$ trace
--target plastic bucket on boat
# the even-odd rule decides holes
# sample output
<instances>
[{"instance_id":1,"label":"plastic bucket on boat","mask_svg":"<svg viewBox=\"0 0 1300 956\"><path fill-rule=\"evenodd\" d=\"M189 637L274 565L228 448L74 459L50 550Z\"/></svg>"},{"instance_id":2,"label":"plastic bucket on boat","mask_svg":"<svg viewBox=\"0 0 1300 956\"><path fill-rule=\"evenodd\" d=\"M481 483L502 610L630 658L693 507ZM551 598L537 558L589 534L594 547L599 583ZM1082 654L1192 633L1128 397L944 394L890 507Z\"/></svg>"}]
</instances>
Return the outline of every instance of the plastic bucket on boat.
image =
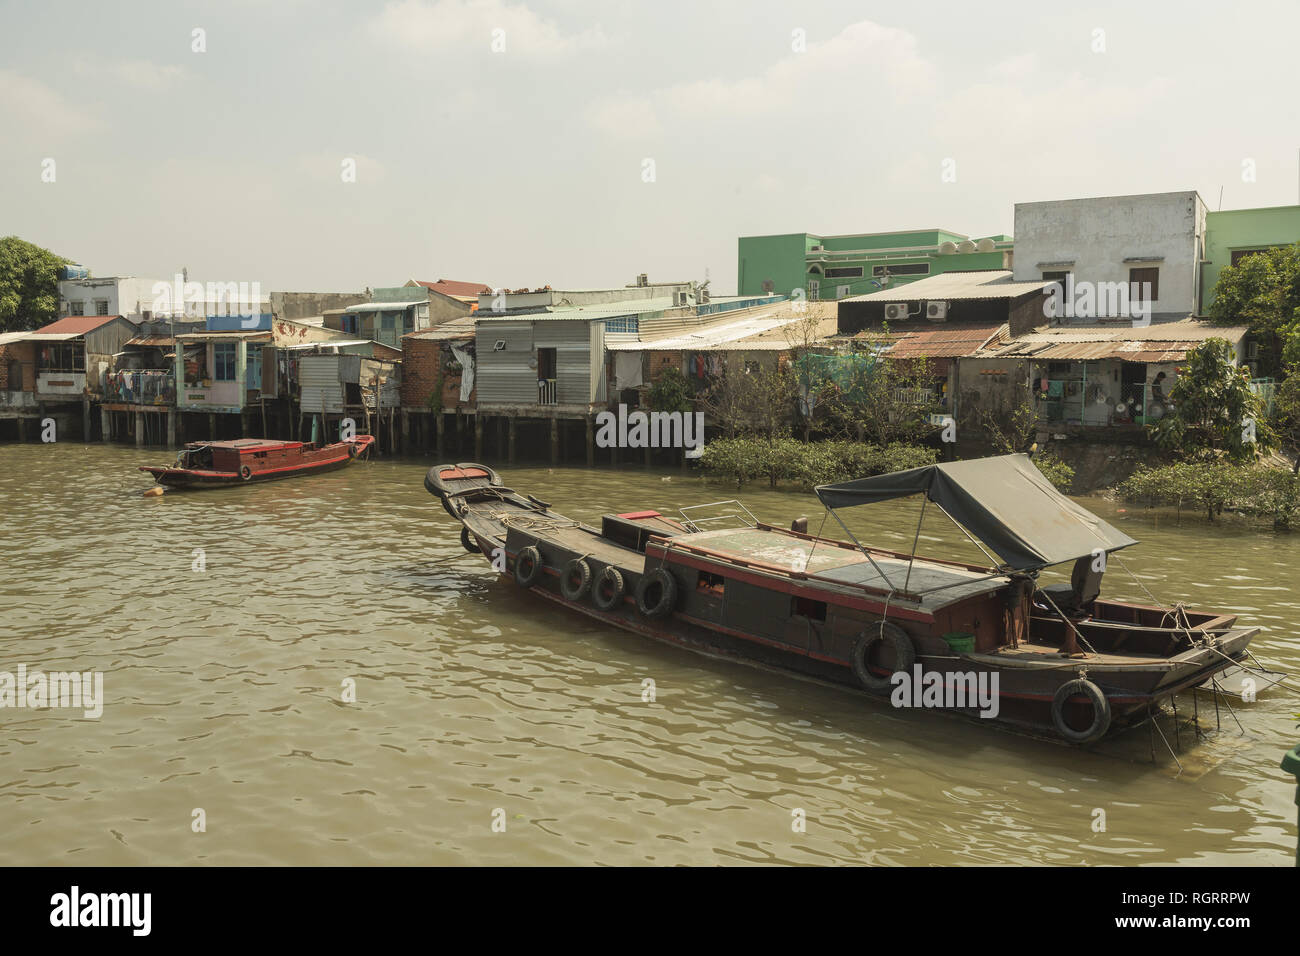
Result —
<instances>
[{"instance_id":1,"label":"plastic bucket on boat","mask_svg":"<svg viewBox=\"0 0 1300 956\"><path fill-rule=\"evenodd\" d=\"M975 641L975 635L967 632L952 632L942 635L943 639L949 646L952 651L956 653L970 653L974 651Z\"/></svg>"}]
</instances>

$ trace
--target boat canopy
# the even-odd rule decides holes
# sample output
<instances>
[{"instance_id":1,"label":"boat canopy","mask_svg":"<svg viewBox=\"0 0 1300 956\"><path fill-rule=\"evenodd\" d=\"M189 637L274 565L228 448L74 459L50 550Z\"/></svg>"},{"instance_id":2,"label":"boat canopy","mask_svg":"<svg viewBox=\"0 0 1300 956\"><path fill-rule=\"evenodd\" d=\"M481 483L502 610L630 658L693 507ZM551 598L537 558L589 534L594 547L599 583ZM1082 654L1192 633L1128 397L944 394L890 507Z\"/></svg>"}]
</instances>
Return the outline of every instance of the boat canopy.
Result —
<instances>
[{"instance_id":1,"label":"boat canopy","mask_svg":"<svg viewBox=\"0 0 1300 956\"><path fill-rule=\"evenodd\" d=\"M1138 543L1056 490L1025 454L1017 454L937 464L868 478L816 487L815 493L827 508L836 509L900 498L922 493L991 549L1010 567L1019 570L1037 569L1087 556L1098 550L1110 552Z\"/></svg>"}]
</instances>

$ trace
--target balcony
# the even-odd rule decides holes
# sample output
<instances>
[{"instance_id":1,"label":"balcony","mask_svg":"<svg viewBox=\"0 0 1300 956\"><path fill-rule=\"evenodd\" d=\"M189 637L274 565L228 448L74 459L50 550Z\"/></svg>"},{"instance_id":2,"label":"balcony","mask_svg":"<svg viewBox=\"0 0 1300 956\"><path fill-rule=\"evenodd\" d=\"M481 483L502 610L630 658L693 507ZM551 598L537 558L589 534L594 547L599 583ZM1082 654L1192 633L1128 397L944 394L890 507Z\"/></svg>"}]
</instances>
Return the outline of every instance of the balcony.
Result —
<instances>
[{"instance_id":1,"label":"balcony","mask_svg":"<svg viewBox=\"0 0 1300 956\"><path fill-rule=\"evenodd\" d=\"M556 379L538 379L538 405L557 405L557 384Z\"/></svg>"},{"instance_id":2,"label":"balcony","mask_svg":"<svg viewBox=\"0 0 1300 956\"><path fill-rule=\"evenodd\" d=\"M125 370L108 374L105 400L109 402L128 404L165 405L173 404L175 400L175 385L173 372L169 370Z\"/></svg>"}]
</instances>

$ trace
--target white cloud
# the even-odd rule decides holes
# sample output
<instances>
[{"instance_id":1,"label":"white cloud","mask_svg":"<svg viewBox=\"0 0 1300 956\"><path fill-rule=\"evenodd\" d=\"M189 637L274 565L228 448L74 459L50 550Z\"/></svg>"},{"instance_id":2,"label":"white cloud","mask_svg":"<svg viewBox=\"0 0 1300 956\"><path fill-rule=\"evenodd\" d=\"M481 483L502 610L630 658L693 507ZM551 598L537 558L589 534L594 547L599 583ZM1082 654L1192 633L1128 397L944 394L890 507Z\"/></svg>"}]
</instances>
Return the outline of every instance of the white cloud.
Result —
<instances>
[{"instance_id":1,"label":"white cloud","mask_svg":"<svg viewBox=\"0 0 1300 956\"><path fill-rule=\"evenodd\" d=\"M504 51L498 55L548 58L605 46L607 39L599 25L574 33L566 33L553 21L544 18L522 3L510 3L498 0L397 0L386 5L381 13L370 25L370 32L375 39L423 52L469 51L490 53L495 35L504 37Z\"/></svg>"},{"instance_id":2,"label":"white cloud","mask_svg":"<svg viewBox=\"0 0 1300 956\"><path fill-rule=\"evenodd\" d=\"M72 105L64 96L42 82L10 70L0 69L0 117L4 117L20 131L26 131L42 136L62 136L81 130L98 128L103 124L99 118Z\"/></svg>"},{"instance_id":3,"label":"white cloud","mask_svg":"<svg viewBox=\"0 0 1300 956\"><path fill-rule=\"evenodd\" d=\"M710 78L669 86L646 95L605 97L590 106L586 114L588 122L597 129L619 136L653 135L667 126L678 130L683 123L698 122L709 124L729 118L751 122L762 117L859 113L861 122L867 122L866 104L901 104L933 91L938 69L918 53L916 38L907 32L865 20L849 26L827 41L810 43L805 53L791 53L757 74L736 79Z\"/></svg>"},{"instance_id":4,"label":"white cloud","mask_svg":"<svg viewBox=\"0 0 1300 956\"><path fill-rule=\"evenodd\" d=\"M137 59L127 60L95 60L74 60L73 71L77 76L95 79L106 79L134 89L153 92L167 89L186 76L185 70L178 66L157 64L150 61Z\"/></svg>"}]
</instances>

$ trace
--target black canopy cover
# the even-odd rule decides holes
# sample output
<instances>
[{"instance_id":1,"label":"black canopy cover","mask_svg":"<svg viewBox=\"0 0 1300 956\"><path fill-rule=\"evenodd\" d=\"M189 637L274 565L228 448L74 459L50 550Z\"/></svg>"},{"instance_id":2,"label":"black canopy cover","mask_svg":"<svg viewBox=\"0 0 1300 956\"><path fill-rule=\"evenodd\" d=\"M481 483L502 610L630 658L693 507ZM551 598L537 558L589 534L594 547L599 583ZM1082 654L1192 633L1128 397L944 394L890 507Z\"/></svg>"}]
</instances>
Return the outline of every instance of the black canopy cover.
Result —
<instances>
[{"instance_id":1,"label":"black canopy cover","mask_svg":"<svg viewBox=\"0 0 1300 956\"><path fill-rule=\"evenodd\" d=\"M894 499L923 493L996 553L1010 567L1019 570L1036 569L1080 558L1099 549L1107 553L1138 543L1055 490L1026 455L1016 454L932 465L879 476L817 487L815 492L826 507L834 509Z\"/></svg>"}]
</instances>

